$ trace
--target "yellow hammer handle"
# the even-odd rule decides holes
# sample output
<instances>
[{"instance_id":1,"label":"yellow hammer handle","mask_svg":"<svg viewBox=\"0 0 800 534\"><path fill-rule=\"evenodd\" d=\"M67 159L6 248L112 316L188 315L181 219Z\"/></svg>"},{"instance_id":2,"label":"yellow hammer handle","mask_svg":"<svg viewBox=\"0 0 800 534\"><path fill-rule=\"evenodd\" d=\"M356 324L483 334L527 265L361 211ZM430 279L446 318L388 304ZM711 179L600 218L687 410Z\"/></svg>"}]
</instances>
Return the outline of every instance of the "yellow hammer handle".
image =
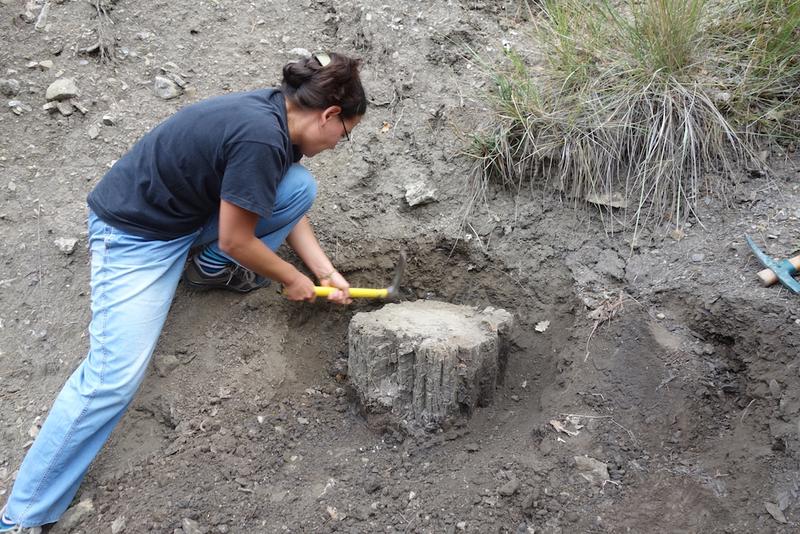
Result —
<instances>
[{"instance_id":1,"label":"yellow hammer handle","mask_svg":"<svg viewBox=\"0 0 800 534\"><path fill-rule=\"evenodd\" d=\"M350 287L349 292L351 298L386 298L388 295L388 290L385 288L380 289L370 288L354 288ZM326 297L338 289L334 287L320 286L315 286L315 294L319 297Z\"/></svg>"}]
</instances>

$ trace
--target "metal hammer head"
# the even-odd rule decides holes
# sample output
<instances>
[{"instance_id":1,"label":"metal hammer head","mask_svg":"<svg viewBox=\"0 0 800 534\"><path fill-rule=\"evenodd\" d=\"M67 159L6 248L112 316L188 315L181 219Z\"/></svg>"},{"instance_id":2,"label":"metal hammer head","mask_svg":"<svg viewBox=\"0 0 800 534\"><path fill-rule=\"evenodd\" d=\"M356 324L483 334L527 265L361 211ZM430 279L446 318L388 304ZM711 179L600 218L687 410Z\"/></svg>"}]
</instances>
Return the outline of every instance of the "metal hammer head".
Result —
<instances>
[{"instance_id":1,"label":"metal hammer head","mask_svg":"<svg viewBox=\"0 0 800 534\"><path fill-rule=\"evenodd\" d=\"M404 273L406 262L406 256L405 251L401 251L399 259L397 264L395 270L391 285L387 289L387 298L396 298L399 293L399 287Z\"/></svg>"},{"instance_id":2,"label":"metal hammer head","mask_svg":"<svg viewBox=\"0 0 800 534\"><path fill-rule=\"evenodd\" d=\"M783 260L777 261L766 255L753 241L748 235L744 235L753 252L762 264L774 272L780 282L789 289L796 294L800 294L800 282L792 277L797 272L797 268L788 260Z\"/></svg>"}]
</instances>

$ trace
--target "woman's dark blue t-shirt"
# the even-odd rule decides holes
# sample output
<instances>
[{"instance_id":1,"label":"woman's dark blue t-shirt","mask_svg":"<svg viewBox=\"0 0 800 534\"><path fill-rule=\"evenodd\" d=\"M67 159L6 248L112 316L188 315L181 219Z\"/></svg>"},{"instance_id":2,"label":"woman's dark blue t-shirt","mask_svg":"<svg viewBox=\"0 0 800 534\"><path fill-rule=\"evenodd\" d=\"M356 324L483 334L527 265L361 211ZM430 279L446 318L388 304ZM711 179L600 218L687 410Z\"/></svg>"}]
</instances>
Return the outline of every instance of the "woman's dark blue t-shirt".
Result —
<instances>
[{"instance_id":1,"label":"woman's dark blue t-shirt","mask_svg":"<svg viewBox=\"0 0 800 534\"><path fill-rule=\"evenodd\" d=\"M151 239L167 240L186 235L202 227L211 216L218 211L221 198L267 219L272 213L277 185L292 164L300 159L301 154L291 144L288 130L285 101L281 92L272 88L220 96L185 107L145 135L107 173L88 196L89 205L99 218L111 225L132 234Z\"/></svg>"}]
</instances>

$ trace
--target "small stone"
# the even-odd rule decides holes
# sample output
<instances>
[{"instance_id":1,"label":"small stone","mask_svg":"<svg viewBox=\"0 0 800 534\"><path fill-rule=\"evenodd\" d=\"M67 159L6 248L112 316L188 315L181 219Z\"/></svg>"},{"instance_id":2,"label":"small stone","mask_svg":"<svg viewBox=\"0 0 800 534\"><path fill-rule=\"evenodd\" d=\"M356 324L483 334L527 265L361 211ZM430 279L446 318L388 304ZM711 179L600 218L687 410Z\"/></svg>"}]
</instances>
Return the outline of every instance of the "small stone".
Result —
<instances>
[{"instance_id":1,"label":"small stone","mask_svg":"<svg viewBox=\"0 0 800 534\"><path fill-rule=\"evenodd\" d=\"M54 101L50 101L52 102L48 102L42 106L43 110L49 113L53 113L57 111L58 109L58 103Z\"/></svg>"},{"instance_id":2,"label":"small stone","mask_svg":"<svg viewBox=\"0 0 800 534\"><path fill-rule=\"evenodd\" d=\"M437 190L434 188L428 185L423 181L416 181L405 185L405 197L407 202L410 207L413 207L437 201Z\"/></svg>"},{"instance_id":3,"label":"small stone","mask_svg":"<svg viewBox=\"0 0 800 534\"><path fill-rule=\"evenodd\" d=\"M54 243L60 251L66 255L71 255L74 251L78 240L75 238L57 238Z\"/></svg>"},{"instance_id":4,"label":"small stone","mask_svg":"<svg viewBox=\"0 0 800 534\"><path fill-rule=\"evenodd\" d=\"M519 490L520 484L516 477L512 477L509 481L498 489L498 493L503 496L512 496Z\"/></svg>"},{"instance_id":5,"label":"small stone","mask_svg":"<svg viewBox=\"0 0 800 534\"><path fill-rule=\"evenodd\" d=\"M19 81L15 79L0 79L0 91L4 96L11 97L15 96L19 94L21 89L21 85Z\"/></svg>"},{"instance_id":6,"label":"small stone","mask_svg":"<svg viewBox=\"0 0 800 534\"><path fill-rule=\"evenodd\" d=\"M98 126L94 124L87 129L87 133L90 138L94 140L98 138L100 134L100 130Z\"/></svg>"},{"instance_id":7,"label":"small stone","mask_svg":"<svg viewBox=\"0 0 800 534\"><path fill-rule=\"evenodd\" d=\"M288 55L299 58L307 58L311 57L311 53L307 49L303 48L294 48L288 51Z\"/></svg>"},{"instance_id":8,"label":"small stone","mask_svg":"<svg viewBox=\"0 0 800 534\"><path fill-rule=\"evenodd\" d=\"M182 527L184 534L205 534L205 529L201 528L199 524L195 521L189 518L182 518Z\"/></svg>"},{"instance_id":9,"label":"small stone","mask_svg":"<svg viewBox=\"0 0 800 534\"><path fill-rule=\"evenodd\" d=\"M182 92L179 86L172 80L163 76L156 76L154 80L154 92L156 96L162 99L167 100L175 98L181 95Z\"/></svg>"},{"instance_id":10,"label":"small stone","mask_svg":"<svg viewBox=\"0 0 800 534\"><path fill-rule=\"evenodd\" d=\"M38 67L43 70L48 70L52 69L54 65L53 61L49 60L45 60L38 63Z\"/></svg>"},{"instance_id":11,"label":"small stone","mask_svg":"<svg viewBox=\"0 0 800 534\"><path fill-rule=\"evenodd\" d=\"M309 420L307 418L303 417L298 417L297 420L299 424L303 425L307 425L309 424Z\"/></svg>"},{"instance_id":12,"label":"small stone","mask_svg":"<svg viewBox=\"0 0 800 534\"><path fill-rule=\"evenodd\" d=\"M109 115L104 115L102 118L102 123L107 126L113 126L115 123L113 118Z\"/></svg>"},{"instance_id":13,"label":"small stone","mask_svg":"<svg viewBox=\"0 0 800 534\"><path fill-rule=\"evenodd\" d=\"M111 529L111 534L119 534L125 529L127 522L126 518L124 516L120 516L112 522Z\"/></svg>"},{"instance_id":14,"label":"small stone","mask_svg":"<svg viewBox=\"0 0 800 534\"><path fill-rule=\"evenodd\" d=\"M699 263L701 262L705 259L705 255L701 253L691 254L691 261L695 263Z\"/></svg>"},{"instance_id":15,"label":"small stone","mask_svg":"<svg viewBox=\"0 0 800 534\"><path fill-rule=\"evenodd\" d=\"M74 108L70 101L57 101L57 107L58 111L64 116L69 116L73 114Z\"/></svg>"},{"instance_id":16,"label":"small stone","mask_svg":"<svg viewBox=\"0 0 800 534\"><path fill-rule=\"evenodd\" d=\"M17 115L21 115L23 113L27 111L31 111L30 107L21 101L17 100L12 100L7 103L12 112Z\"/></svg>"},{"instance_id":17,"label":"small stone","mask_svg":"<svg viewBox=\"0 0 800 534\"><path fill-rule=\"evenodd\" d=\"M66 100L74 97L78 95L78 89L73 79L69 78L60 78L53 82L48 88L46 92L46 101L61 100Z\"/></svg>"},{"instance_id":18,"label":"small stone","mask_svg":"<svg viewBox=\"0 0 800 534\"><path fill-rule=\"evenodd\" d=\"M170 353L159 355L154 359L154 368L158 375L165 378L167 376L180 366L180 362L174 354Z\"/></svg>"},{"instance_id":19,"label":"small stone","mask_svg":"<svg viewBox=\"0 0 800 534\"><path fill-rule=\"evenodd\" d=\"M574 459L578 470L581 476L591 483L600 485L611 479L608 473L608 465L588 456L575 456Z\"/></svg>"},{"instance_id":20,"label":"small stone","mask_svg":"<svg viewBox=\"0 0 800 534\"><path fill-rule=\"evenodd\" d=\"M664 314L660 312L656 314L656 318L662 320L666 318L665 314Z\"/></svg>"},{"instance_id":21,"label":"small stone","mask_svg":"<svg viewBox=\"0 0 800 534\"><path fill-rule=\"evenodd\" d=\"M682 240L685 236L686 235L684 231L680 228L676 228L670 232L670 236L673 240L678 241Z\"/></svg>"},{"instance_id":22,"label":"small stone","mask_svg":"<svg viewBox=\"0 0 800 534\"><path fill-rule=\"evenodd\" d=\"M88 112L88 108L87 108L79 102L74 100L71 100L72 105L82 114L84 115Z\"/></svg>"},{"instance_id":23,"label":"small stone","mask_svg":"<svg viewBox=\"0 0 800 534\"><path fill-rule=\"evenodd\" d=\"M768 502L764 502L765 507L768 513L778 522L784 524L788 523L788 522L784 514L776 504Z\"/></svg>"},{"instance_id":24,"label":"small stone","mask_svg":"<svg viewBox=\"0 0 800 534\"><path fill-rule=\"evenodd\" d=\"M480 447L477 443L469 443L465 445L465 450L468 452L473 453L479 451Z\"/></svg>"},{"instance_id":25,"label":"small stone","mask_svg":"<svg viewBox=\"0 0 800 534\"><path fill-rule=\"evenodd\" d=\"M773 378L769 382L768 384L770 392L774 398L780 398L781 394L781 387L777 380Z\"/></svg>"},{"instance_id":26,"label":"small stone","mask_svg":"<svg viewBox=\"0 0 800 534\"><path fill-rule=\"evenodd\" d=\"M94 505L92 499L85 499L72 507L64 514L50 531L50 534L66 534L76 531L76 527L85 519L94 513Z\"/></svg>"},{"instance_id":27,"label":"small stone","mask_svg":"<svg viewBox=\"0 0 800 534\"><path fill-rule=\"evenodd\" d=\"M462 531L466 530L467 524L467 522L463 521L461 521L455 524L457 529Z\"/></svg>"}]
</instances>

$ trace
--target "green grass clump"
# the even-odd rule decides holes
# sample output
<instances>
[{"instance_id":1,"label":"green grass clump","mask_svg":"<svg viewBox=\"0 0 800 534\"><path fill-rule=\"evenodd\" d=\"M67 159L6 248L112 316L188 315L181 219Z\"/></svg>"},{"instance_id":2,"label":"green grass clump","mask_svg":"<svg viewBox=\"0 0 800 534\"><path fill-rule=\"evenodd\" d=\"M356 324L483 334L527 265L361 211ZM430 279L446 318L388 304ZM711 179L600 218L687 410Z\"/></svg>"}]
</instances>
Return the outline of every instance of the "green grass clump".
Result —
<instances>
[{"instance_id":1,"label":"green grass clump","mask_svg":"<svg viewBox=\"0 0 800 534\"><path fill-rule=\"evenodd\" d=\"M643 222L686 219L700 196L725 193L726 178L762 144L796 138L800 132L800 60L800 0L742 0L731 2L712 0L547 0L533 31L541 52L538 58L523 58L512 50L507 53L508 64L492 71L497 87L493 100L497 120L489 132L475 136L470 152L476 160L471 185L475 202L482 197L490 180L517 190L540 181L576 199L587 199L606 207L605 215L611 215L611 205L624 208L620 217L637 230Z\"/></svg>"}]
</instances>

